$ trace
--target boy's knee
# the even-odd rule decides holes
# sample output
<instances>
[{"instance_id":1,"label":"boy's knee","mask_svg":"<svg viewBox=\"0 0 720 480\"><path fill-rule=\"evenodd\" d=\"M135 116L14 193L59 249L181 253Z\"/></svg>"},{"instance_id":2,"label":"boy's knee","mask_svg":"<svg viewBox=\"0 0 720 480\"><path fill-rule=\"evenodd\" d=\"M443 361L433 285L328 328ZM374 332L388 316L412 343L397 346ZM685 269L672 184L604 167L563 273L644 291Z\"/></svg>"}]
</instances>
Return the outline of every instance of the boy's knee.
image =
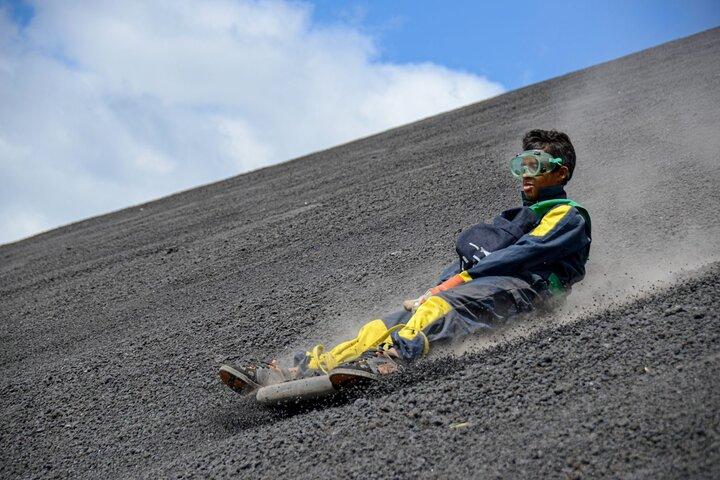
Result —
<instances>
[{"instance_id":1,"label":"boy's knee","mask_svg":"<svg viewBox=\"0 0 720 480\"><path fill-rule=\"evenodd\" d=\"M413 360L427 353L430 347L428 339L423 331L452 311L452 307L446 300L439 296L432 296L421 305L413 315L407 324L403 328L392 334L392 338L393 344L402 358L406 360Z\"/></svg>"},{"instance_id":2,"label":"boy's knee","mask_svg":"<svg viewBox=\"0 0 720 480\"><path fill-rule=\"evenodd\" d=\"M425 329L433 323L448 314L453 308L445 299L439 296L431 296L419 307L404 327L400 330L399 335L404 338L408 339L413 338L419 332Z\"/></svg>"}]
</instances>

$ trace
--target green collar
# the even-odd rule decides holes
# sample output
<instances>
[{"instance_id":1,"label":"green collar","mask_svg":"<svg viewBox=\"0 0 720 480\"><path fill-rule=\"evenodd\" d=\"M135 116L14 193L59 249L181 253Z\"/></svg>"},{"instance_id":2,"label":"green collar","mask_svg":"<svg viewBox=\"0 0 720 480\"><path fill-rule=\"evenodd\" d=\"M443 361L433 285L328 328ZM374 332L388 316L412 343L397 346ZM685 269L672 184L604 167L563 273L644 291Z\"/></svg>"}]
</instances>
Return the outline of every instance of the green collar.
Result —
<instances>
[{"instance_id":1,"label":"green collar","mask_svg":"<svg viewBox=\"0 0 720 480\"><path fill-rule=\"evenodd\" d=\"M562 198L555 198L557 199L544 200L531 205L529 207L540 219L551 209L558 205L569 205L576 208L583 217L585 219L589 237L591 232L591 223L590 216L587 210L579 204L570 199Z\"/></svg>"}]
</instances>

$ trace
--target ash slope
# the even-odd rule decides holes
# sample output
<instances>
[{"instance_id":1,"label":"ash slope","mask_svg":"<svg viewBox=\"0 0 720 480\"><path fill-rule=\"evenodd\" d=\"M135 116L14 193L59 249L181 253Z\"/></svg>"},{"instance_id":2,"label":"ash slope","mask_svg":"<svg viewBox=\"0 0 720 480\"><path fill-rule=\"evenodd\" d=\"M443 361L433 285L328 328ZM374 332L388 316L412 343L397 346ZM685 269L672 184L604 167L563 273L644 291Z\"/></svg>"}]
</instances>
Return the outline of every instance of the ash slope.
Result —
<instances>
[{"instance_id":1,"label":"ash slope","mask_svg":"<svg viewBox=\"0 0 720 480\"><path fill-rule=\"evenodd\" d=\"M720 249L718 173L714 160L720 148L720 29L716 29L345 145L126 210L81 222L0 248L1 430L0 472L2 476L49 477L205 476L343 473L377 470L379 476L502 475L522 473L644 477L718 474L718 264L621 309L607 303L670 276L670 271L712 263ZM519 149L519 139L526 130L539 127L567 130L579 152L578 167L568 191L593 215L594 241L588 277L577 287L566 315L576 319L565 327L537 318L538 333L465 356L438 358L353 403L293 415L257 410L224 389L216 379L216 368L223 360L285 352L345 337L363 321L395 308L403 297L421 292L449 258L456 231L517 203L517 190L506 172L506 159ZM448 429L450 421L471 421L467 429Z\"/></svg>"},{"instance_id":2,"label":"ash slope","mask_svg":"<svg viewBox=\"0 0 720 480\"><path fill-rule=\"evenodd\" d=\"M194 473L194 465L203 465L214 475L250 474L272 478L322 478L329 472L344 478L363 478L376 469L379 476L410 478L570 478L607 476L626 478L717 478L720 473L720 324L720 263L714 263L697 278L687 279L683 285L558 328L537 331L527 340L506 342L482 352L427 362L340 407L297 414L290 418L270 418L246 403L243 418L235 407L228 408L218 420L230 437L198 447L193 456L150 471L149 478L169 471L178 476Z\"/></svg>"}]
</instances>

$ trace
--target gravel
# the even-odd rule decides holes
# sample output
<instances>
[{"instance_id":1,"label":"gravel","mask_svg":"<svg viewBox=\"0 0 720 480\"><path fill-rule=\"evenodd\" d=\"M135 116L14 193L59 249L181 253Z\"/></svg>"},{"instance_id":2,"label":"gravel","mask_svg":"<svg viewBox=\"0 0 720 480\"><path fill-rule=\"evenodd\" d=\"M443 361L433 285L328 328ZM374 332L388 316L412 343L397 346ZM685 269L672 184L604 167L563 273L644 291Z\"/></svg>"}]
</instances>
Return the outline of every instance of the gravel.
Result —
<instances>
[{"instance_id":1,"label":"gravel","mask_svg":"<svg viewBox=\"0 0 720 480\"><path fill-rule=\"evenodd\" d=\"M305 477L340 476L390 478L507 477L716 478L720 475L720 257L720 172L716 161L720 145L720 29L715 29L322 152L54 230L0 248L0 442L1 478ZM506 160L519 150L519 137L531 127L567 130L578 152L578 169L567 190L592 214L594 234L588 277L576 287L567 306L555 315L524 319L493 338L479 338L441 351L367 391L321 405L266 410L232 393L219 382L216 369L223 362L291 353L320 341L330 344L353 333L363 322L397 308L402 299L422 292L451 258L454 237L460 229L517 203L518 189L506 171Z\"/></svg>"}]
</instances>

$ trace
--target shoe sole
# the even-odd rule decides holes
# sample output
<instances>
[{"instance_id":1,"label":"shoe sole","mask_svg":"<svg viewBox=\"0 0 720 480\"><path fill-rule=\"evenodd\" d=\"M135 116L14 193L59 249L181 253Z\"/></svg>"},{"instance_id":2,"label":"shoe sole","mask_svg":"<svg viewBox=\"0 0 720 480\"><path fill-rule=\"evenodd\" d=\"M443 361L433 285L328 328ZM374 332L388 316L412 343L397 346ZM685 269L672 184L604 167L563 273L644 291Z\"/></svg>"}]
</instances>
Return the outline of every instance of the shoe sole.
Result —
<instances>
[{"instance_id":1,"label":"shoe sole","mask_svg":"<svg viewBox=\"0 0 720 480\"><path fill-rule=\"evenodd\" d=\"M261 386L248 377L248 376L228 365L224 365L220 367L219 374L221 381L231 389L237 393L243 395L249 394L260 388Z\"/></svg>"},{"instance_id":2,"label":"shoe sole","mask_svg":"<svg viewBox=\"0 0 720 480\"><path fill-rule=\"evenodd\" d=\"M329 379L335 389L340 389L353 386L360 386L379 379L380 375L361 370L346 368L336 368L330 372Z\"/></svg>"}]
</instances>

